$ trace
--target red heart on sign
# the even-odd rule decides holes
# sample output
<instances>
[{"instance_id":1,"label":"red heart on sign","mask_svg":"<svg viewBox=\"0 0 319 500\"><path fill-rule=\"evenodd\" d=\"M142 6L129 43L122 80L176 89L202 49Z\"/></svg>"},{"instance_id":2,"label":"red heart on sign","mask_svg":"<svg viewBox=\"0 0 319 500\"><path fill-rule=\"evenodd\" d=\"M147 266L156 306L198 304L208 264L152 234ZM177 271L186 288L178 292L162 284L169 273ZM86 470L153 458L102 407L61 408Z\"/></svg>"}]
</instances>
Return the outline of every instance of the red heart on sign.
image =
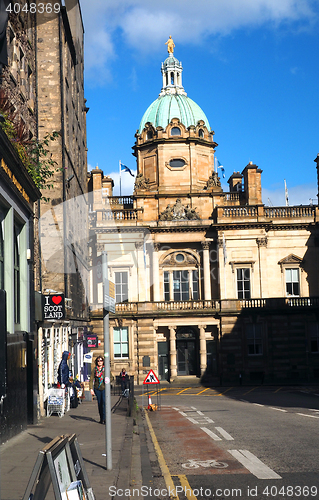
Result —
<instances>
[{"instance_id":1,"label":"red heart on sign","mask_svg":"<svg viewBox=\"0 0 319 500\"><path fill-rule=\"evenodd\" d=\"M53 296L52 298L52 302L57 305L62 301L62 297L60 296Z\"/></svg>"}]
</instances>

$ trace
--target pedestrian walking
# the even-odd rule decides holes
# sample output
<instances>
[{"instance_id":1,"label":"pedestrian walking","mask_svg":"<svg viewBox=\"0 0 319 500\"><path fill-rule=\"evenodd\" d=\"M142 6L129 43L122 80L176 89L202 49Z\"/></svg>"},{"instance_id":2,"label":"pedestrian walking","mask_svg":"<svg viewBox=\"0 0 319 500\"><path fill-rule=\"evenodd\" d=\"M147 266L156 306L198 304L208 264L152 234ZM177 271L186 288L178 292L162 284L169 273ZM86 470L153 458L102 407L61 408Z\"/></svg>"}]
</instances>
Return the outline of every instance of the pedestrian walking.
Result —
<instances>
[{"instance_id":1,"label":"pedestrian walking","mask_svg":"<svg viewBox=\"0 0 319 500\"><path fill-rule=\"evenodd\" d=\"M69 385L69 380L70 372L69 368L68 363L67 363L71 355L68 351L64 351L62 355L62 359L59 365L58 370L58 377L57 377L59 385L63 388L68 387Z\"/></svg>"},{"instance_id":2,"label":"pedestrian walking","mask_svg":"<svg viewBox=\"0 0 319 500\"><path fill-rule=\"evenodd\" d=\"M119 375L121 386L122 395L127 396L127 393L129 377L124 367Z\"/></svg>"},{"instance_id":3,"label":"pedestrian walking","mask_svg":"<svg viewBox=\"0 0 319 500\"><path fill-rule=\"evenodd\" d=\"M95 361L95 365L92 369L89 384L89 388L93 397L94 393L97 399L99 415L100 415L100 423L105 425L105 377L104 360L102 357L98 356Z\"/></svg>"}]
</instances>

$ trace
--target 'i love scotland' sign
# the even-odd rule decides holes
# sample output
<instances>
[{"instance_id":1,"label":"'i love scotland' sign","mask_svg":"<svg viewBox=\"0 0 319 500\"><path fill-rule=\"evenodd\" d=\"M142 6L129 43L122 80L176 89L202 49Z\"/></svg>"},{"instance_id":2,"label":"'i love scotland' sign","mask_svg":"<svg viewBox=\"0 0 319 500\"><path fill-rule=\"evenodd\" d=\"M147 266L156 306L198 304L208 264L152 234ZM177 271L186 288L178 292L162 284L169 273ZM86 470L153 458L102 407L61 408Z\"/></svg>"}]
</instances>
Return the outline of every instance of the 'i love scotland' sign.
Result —
<instances>
[{"instance_id":1,"label":"'i love scotland' sign","mask_svg":"<svg viewBox=\"0 0 319 500\"><path fill-rule=\"evenodd\" d=\"M65 319L65 303L64 294L56 294L52 295L43 295L43 320L47 320L52 321L61 320Z\"/></svg>"}]
</instances>

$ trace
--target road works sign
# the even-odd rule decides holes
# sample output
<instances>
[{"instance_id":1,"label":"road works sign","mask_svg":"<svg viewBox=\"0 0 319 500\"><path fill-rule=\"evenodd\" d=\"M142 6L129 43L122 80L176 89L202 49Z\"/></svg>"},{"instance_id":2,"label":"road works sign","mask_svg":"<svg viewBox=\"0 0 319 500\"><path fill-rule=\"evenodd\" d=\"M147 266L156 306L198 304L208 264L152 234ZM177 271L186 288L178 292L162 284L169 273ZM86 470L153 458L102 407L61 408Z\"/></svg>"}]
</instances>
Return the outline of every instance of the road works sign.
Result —
<instances>
[{"instance_id":1,"label":"road works sign","mask_svg":"<svg viewBox=\"0 0 319 500\"><path fill-rule=\"evenodd\" d=\"M143 383L144 384L158 384L160 383L157 377L153 371L152 368L147 375Z\"/></svg>"}]
</instances>

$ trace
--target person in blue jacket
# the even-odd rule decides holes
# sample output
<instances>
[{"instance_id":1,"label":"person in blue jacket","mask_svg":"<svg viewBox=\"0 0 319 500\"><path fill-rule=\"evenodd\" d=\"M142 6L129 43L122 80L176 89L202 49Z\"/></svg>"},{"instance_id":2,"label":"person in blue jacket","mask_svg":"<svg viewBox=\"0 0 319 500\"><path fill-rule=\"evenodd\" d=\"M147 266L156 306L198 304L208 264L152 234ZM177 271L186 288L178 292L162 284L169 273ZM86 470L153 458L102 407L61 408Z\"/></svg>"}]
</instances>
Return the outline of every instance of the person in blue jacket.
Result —
<instances>
[{"instance_id":1,"label":"person in blue jacket","mask_svg":"<svg viewBox=\"0 0 319 500\"><path fill-rule=\"evenodd\" d=\"M58 370L58 382L62 388L67 387L68 387L69 383L69 375L70 373L69 368L67 362L71 355L68 351L64 351L62 355L62 359L59 365Z\"/></svg>"}]
</instances>

